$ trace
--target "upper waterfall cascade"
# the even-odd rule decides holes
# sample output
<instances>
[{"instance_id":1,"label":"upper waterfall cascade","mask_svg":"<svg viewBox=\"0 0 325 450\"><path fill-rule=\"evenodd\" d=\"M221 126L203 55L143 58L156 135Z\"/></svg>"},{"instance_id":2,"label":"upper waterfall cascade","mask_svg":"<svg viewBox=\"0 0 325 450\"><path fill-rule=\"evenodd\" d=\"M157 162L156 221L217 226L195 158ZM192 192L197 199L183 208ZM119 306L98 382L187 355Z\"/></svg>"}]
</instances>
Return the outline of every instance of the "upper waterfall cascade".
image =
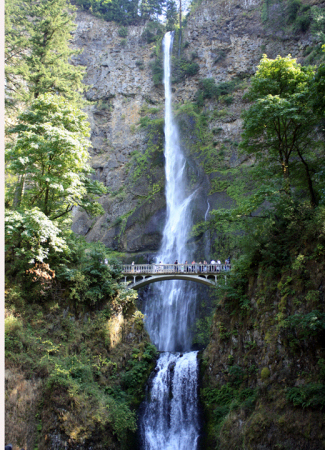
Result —
<instances>
[{"instance_id":1,"label":"upper waterfall cascade","mask_svg":"<svg viewBox=\"0 0 325 450\"><path fill-rule=\"evenodd\" d=\"M171 70L171 54L173 43L173 33L167 32L163 40L164 58L165 121L165 166L166 186L165 190L167 215L162 240L161 248L157 257L157 263L161 262L165 264L169 263L190 261L192 255L187 243L188 236L192 226L191 209L191 202L195 196L196 192L190 192L187 185L186 168L186 160L181 148L177 126L174 120L172 109ZM190 331L194 324L196 303L195 305L196 296L194 291L190 286L186 286L180 281L175 281L156 283L153 288L149 290L150 299L155 298L155 301L146 302L144 313L146 317L146 327L152 340L160 351L186 351L190 350L192 342Z\"/></svg>"},{"instance_id":2,"label":"upper waterfall cascade","mask_svg":"<svg viewBox=\"0 0 325 450\"><path fill-rule=\"evenodd\" d=\"M162 353L157 364L156 374L152 380L150 394L144 405L144 410L140 423L140 432L143 450L196 450L199 437L198 398L198 373L197 352L190 352L191 344L190 329L195 319L195 291L178 280L163 282L158 282L149 288L150 301L145 302L146 327L153 342ZM167 214L161 248L157 258L157 263L165 263L184 262L192 256L187 244L187 237L191 228L191 202L196 192L189 192L186 181L186 161L180 146L178 131L172 113L171 68L171 54L173 42L173 33L167 32L163 40L164 58L165 120L165 161ZM188 351L184 354L172 353L178 351Z\"/></svg>"}]
</instances>

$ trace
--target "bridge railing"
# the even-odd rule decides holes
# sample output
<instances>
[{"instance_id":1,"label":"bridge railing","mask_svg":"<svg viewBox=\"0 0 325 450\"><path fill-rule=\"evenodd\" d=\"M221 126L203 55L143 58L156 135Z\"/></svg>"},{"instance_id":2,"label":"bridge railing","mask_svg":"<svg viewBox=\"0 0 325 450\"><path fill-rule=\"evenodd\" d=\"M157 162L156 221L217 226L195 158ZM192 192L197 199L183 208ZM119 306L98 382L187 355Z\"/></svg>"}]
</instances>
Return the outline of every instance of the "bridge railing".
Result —
<instances>
[{"instance_id":1,"label":"bridge railing","mask_svg":"<svg viewBox=\"0 0 325 450\"><path fill-rule=\"evenodd\" d=\"M188 274L193 273L200 274L198 273L207 274L214 274L218 273L222 271L226 271L231 269L231 264L199 264L197 263L193 264L138 264L122 265L122 274L168 274L181 273Z\"/></svg>"}]
</instances>

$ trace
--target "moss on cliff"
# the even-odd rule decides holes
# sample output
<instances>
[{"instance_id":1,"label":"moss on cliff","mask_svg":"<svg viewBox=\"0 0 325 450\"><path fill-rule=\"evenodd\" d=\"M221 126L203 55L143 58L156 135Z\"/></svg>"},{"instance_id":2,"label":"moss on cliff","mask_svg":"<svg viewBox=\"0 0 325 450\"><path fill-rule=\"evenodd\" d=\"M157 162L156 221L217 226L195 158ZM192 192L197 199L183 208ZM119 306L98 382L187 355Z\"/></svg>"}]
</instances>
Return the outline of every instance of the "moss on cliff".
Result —
<instances>
[{"instance_id":1,"label":"moss on cliff","mask_svg":"<svg viewBox=\"0 0 325 450\"><path fill-rule=\"evenodd\" d=\"M60 448L87 448L98 444L112 449L131 448L135 439L136 421L136 409L143 397L145 384L154 366L156 351L143 327L143 316L134 306L135 293L130 292L121 304L117 299L99 311L77 311L66 299L66 292L59 292L55 301L46 304L32 303L18 287L11 286L7 289L6 316L6 385L7 389L6 428L6 441L15 443L14 449L24 446L46 449L58 444ZM17 414L26 425L18 429L15 425ZM37 420L31 421L30 414Z\"/></svg>"},{"instance_id":2,"label":"moss on cliff","mask_svg":"<svg viewBox=\"0 0 325 450\"><path fill-rule=\"evenodd\" d=\"M325 447L324 416L322 411L325 405L325 377L324 364L325 314L324 305L325 265L324 252L323 215L322 208L311 218L303 219L295 233L289 229L280 236L282 253L276 252L273 261L270 256L277 243L270 231L264 238L265 251L254 253L246 261L238 262L227 279L227 285L220 285L218 295L219 301L212 322L210 343L202 356L203 387L201 394L207 417L207 433L206 448L234 449L238 448L253 449L287 448L292 449L319 449Z\"/></svg>"}]
</instances>

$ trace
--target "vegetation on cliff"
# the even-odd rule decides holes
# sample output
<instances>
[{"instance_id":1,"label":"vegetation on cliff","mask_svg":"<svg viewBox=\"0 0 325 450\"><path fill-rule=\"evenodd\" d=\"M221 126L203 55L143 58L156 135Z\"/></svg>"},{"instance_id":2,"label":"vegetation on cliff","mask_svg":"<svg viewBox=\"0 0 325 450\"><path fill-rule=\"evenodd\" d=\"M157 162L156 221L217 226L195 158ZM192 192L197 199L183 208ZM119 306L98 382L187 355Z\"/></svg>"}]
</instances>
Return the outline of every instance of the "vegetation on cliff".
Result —
<instances>
[{"instance_id":1,"label":"vegetation on cliff","mask_svg":"<svg viewBox=\"0 0 325 450\"><path fill-rule=\"evenodd\" d=\"M85 71L83 67L73 66L70 62L70 58L81 52L70 48L71 33L76 29L73 13L75 7L65 0L39 0L35 2L15 0L6 2L5 21L6 29L5 62L6 92L6 106L17 106L20 102L24 102L31 98L36 98L41 94L47 93L60 94L72 101L82 103L81 93L86 89L82 82Z\"/></svg>"},{"instance_id":2,"label":"vegetation on cliff","mask_svg":"<svg viewBox=\"0 0 325 450\"><path fill-rule=\"evenodd\" d=\"M158 21L159 17L165 16L168 26L172 29L177 20L177 8L175 0L131 0L112 0L108 1L98 0L77 0L76 3L96 16L100 17L108 21L113 21L125 25L136 24L148 20Z\"/></svg>"},{"instance_id":3,"label":"vegetation on cliff","mask_svg":"<svg viewBox=\"0 0 325 450\"><path fill-rule=\"evenodd\" d=\"M254 156L252 165L246 168L246 177L237 189L230 187L226 189L236 202L235 207L212 211L212 223L216 230L224 232L233 243L233 255L237 252L237 260L233 260L233 269L227 278L227 283L218 286L218 302L212 322L210 343L203 355L204 388L201 393L207 416L207 447L224 449L245 448L272 448L286 445L290 448L303 448L307 439L312 449L322 448L324 420L321 411L325 407L324 351L323 347L325 326L324 293L324 250L325 246L324 223L324 191L322 169L324 165L324 67L302 67L289 57L272 60L263 57L246 96L252 104L244 113L242 152Z\"/></svg>"},{"instance_id":4,"label":"vegetation on cliff","mask_svg":"<svg viewBox=\"0 0 325 450\"><path fill-rule=\"evenodd\" d=\"M104 210L98 199L108 190L92 177L93 171L89 166L90 128L86 114L76 106L76 101L83 105L81 100L83 68L73 66L67 61L77 52L70 49L71 33L75 27L70 5L60 0L8 3L6 13L7 26L6 57L7 132L6 165L6 228L5 232L6 292L5 342L6 348L6 439L17 448L48 448L56 443L61 448L88 448L98 442L114 448L131 448L135 441L136 409L142 398L146 381L153 368L156 351L143 327L143 316L135 307L136 293L120 285L121 269L115 254L100 243L90 243L71 232L72 210L81 207L91 218L102 214Z\"/></svg>"}]
</instances>

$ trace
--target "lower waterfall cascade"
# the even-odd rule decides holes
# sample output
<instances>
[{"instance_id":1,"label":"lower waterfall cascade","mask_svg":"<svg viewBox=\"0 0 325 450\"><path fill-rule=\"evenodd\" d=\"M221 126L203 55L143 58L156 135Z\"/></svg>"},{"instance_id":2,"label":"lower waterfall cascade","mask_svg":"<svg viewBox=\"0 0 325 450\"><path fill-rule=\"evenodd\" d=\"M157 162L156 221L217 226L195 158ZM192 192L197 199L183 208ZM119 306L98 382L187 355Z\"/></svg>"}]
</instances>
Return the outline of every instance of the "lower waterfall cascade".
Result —
<instances>
[{"instance_id":1,"label":"lower waterfall cascade","mask_svg":"<svg viewBox=\"0 0 325 450\"><path fill-rule=\"evenodd\" d=\"M196 293L191 284L178 281L157 282L149 287L144 308L146 328L152 341L161 352L143 409L139 425L141 448L145 450L197 450L200 432L198 408L198 372L197 351L191 351L191 328L194 324L196 308ZM191 215L191 202L197 192L188 192L186 180L186 161L180 147L177 127L173 119L171 96L171 54L173 43L173 32L167 32L163 38L164 60L165 119L165 159L167 215L163 235L161 249L157 257L157 262L169 263L189 261L192 253L186 242L192 224Z\"/></svg>"},{"instance_id":2,"label":"lower waterfall cascade","mask_svg":"<svg viewBox=\"0 0 325 450\"><path fill-rule=\"evenodd\" d=\"M183 354L166 353L161 354L157 364L158 373L153 380L150 396L150 401L146 405L145 411L142 418L141 429L141 435L144 442L144 449L169 450L187 450L197 448L199 425L197 402L198 404L197 391L198 374L197 361L197 352L190 352Z\"/></svg>"}]
</instances>

